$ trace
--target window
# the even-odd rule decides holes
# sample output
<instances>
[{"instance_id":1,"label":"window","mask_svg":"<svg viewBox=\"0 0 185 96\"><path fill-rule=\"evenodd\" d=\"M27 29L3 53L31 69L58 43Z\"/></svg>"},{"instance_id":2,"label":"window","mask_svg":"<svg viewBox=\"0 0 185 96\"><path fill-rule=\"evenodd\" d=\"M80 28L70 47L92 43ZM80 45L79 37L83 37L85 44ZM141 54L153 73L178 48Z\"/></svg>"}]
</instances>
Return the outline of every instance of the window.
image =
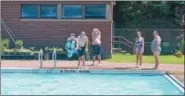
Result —
<instances>
[{"instance_id":1,"label":"window","mask_svg":"<svg viewBox=\"0 0 185 96\"><path fill-rule=\"evenodd\" d=\"M73 19L78 18L82 18L82 12L83 14L82 10L82 6L80 5L64 5L63 8L63 18L69 18L67 19L72 18Z\"/></svg>"},{"instance_id":2,"label":"window","mask_svg":"<svg viewBox=\"0 0 185 96\"><path fill-rule=\"evenodd\" d=\"M38 7L35 5L21 5L21 18L37 18L38 16Z\"/></svg>"},{"instance_id":3,"label":"window","mask_svg":"<svg viewBox=\"0 0 185 96\"><path fill-rule=\"evenodd\" d=\"M85 18L96 19L100 19L105 18L106 10L106 6L104 5L86 5L85 10Z\"/></svg>"},{"instance_id":4,"label":"window","mask_svg":"<svg viewBox=\"0 0 185 96\"><path fill-rule=\"evenodd\" d=\"M41 5L40 13L40 17L43 18L57 18L57 6L55 5Z\"/></svg>"}]
</instances>

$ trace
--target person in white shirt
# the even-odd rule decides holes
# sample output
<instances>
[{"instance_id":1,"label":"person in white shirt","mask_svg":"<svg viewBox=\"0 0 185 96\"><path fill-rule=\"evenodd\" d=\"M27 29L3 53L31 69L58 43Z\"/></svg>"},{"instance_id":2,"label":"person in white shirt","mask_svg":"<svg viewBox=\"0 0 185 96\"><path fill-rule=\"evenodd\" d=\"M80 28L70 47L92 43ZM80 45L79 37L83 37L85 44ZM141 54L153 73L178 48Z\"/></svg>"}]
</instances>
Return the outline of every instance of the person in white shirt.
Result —
<instances>
[{"instance_id":1,"label":"person in white shirt","mask_svg":"<svg viewBox=\"0 0 185 96\"><path fill-rule=\"evenodd\" d=\"M83 68L85 65L85 54L88 50L88 37L87 37L85 32L83 32L85 31L81 32L80 36L78 36L77 40L78 38L78 52L79 58L78 63L78 67L80 67L80 63L82 60L83 64Z\"/></svg>"}]
</instances>

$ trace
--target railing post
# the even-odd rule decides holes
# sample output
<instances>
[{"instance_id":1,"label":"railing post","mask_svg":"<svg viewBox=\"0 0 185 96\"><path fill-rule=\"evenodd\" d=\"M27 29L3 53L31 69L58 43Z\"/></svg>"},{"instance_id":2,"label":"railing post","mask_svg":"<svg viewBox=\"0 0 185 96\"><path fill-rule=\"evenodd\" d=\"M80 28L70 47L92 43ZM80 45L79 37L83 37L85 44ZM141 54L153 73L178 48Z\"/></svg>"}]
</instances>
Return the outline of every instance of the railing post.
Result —
<instances>
[{"instance_id":1,"label":"railing post","mask_svg":"<svg viewBox=\"0 0 185 96\"><path fill-rule=\"evenodd\" d=\"M56 50L55 47L52 55L52 59L54 64L54 68L56 68Z\"/></svg>"},{"instance_id":2,"label":"railing post","mask_svg":"<svg viewBox=\"0 0 185 96\"><path fill-rule=\"evenodd\" d=\"M38 58L40 63L40 68L44 67L42 66L43 64L42 60L43 62L43 51L44 50L40 49Z\"/></svg>"},{"instance_id":3,"label":"railing post","mask_svg":"<svg viewBox=\"0 0 185 96\"><path fill-rule=\"evenodd\" d=\"M121 48L121 39L122 38L118 37L119 43L119 48Z\"/></svg>"}]
</instances>

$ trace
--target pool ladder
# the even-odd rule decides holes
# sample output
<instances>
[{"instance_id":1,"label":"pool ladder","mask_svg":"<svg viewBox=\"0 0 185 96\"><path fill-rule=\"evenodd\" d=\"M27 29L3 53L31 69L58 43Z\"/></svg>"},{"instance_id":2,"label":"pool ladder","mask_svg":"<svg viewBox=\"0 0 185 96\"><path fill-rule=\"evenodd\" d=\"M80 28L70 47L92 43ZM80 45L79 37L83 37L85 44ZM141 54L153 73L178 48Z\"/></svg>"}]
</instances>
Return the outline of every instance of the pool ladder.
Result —
<instances>
[{"instance_id":1,"label":"pool ladder","mask_svg":"<svg viewBox=\"0 0 185 96\"><path fill-rule=\"evenodd\" d=\"M41 48L39 52L38 59L40 64L40 68L43 68L43 50ZM57 58L56 53L56 49L54 48L52 56L52 61L54 65L54 68L56 68L56 56Z\"/></svg>"},{"instance_id":2,"label":"pool ladder","mask_svg":"<svg viewBox=\"0 0 185 96\"><path fill-rule=\"evenodd\" d=\"M56 49L54 48L52 56L52 60L54 65L54 68L56 68L56 56L57 58L56 53Z\"/></svg>"},{"instance_id":3,"label":"pool ladder","mask_svg":"<svg viewBox=\"0 0 185 96\"><path fill-rule=\"evenodd\" d=\"M42 66L43 64L43 50L41 48L39 52L38 59L40 64L40 68L44 67Z\"/></svg>"}]
</instances>

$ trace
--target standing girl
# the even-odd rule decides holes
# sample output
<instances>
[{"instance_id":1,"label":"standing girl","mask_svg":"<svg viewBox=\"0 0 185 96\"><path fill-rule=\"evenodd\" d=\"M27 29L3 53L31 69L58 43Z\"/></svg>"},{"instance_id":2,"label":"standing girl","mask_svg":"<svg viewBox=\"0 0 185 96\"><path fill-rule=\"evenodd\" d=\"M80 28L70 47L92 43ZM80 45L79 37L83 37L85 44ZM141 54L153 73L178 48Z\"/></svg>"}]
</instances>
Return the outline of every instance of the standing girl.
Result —
<instances>
[{"instance_id":1,"label":"standing girl","mask_svg":"<svg viewBox=\"0 0 185 96\"><path fill-rule=\"evenodd\" d=\"M154 38L151 44L151 49L153 53L155 60L155 65L156 63L155 68L156 69L157 69L159 64L159 57L161 50L160 43L161 45L161 37L159 36L157 31L153 31L153 34Z\"/></svg>"},{"instance_id":2,"label":"standing girl","mask_svg":"<svg viewBox=\"0 0 185 96\"><path fill-rule=\"evenodd\" d=\"M136 41L135 39L136 53L136 61L137 67L140 67L142 64L142 58L144 50L144 39L141 35L141 33L139 30L137 33ZM140 60L140 66L138 63Z\"/></svg>"}]
</instances>

